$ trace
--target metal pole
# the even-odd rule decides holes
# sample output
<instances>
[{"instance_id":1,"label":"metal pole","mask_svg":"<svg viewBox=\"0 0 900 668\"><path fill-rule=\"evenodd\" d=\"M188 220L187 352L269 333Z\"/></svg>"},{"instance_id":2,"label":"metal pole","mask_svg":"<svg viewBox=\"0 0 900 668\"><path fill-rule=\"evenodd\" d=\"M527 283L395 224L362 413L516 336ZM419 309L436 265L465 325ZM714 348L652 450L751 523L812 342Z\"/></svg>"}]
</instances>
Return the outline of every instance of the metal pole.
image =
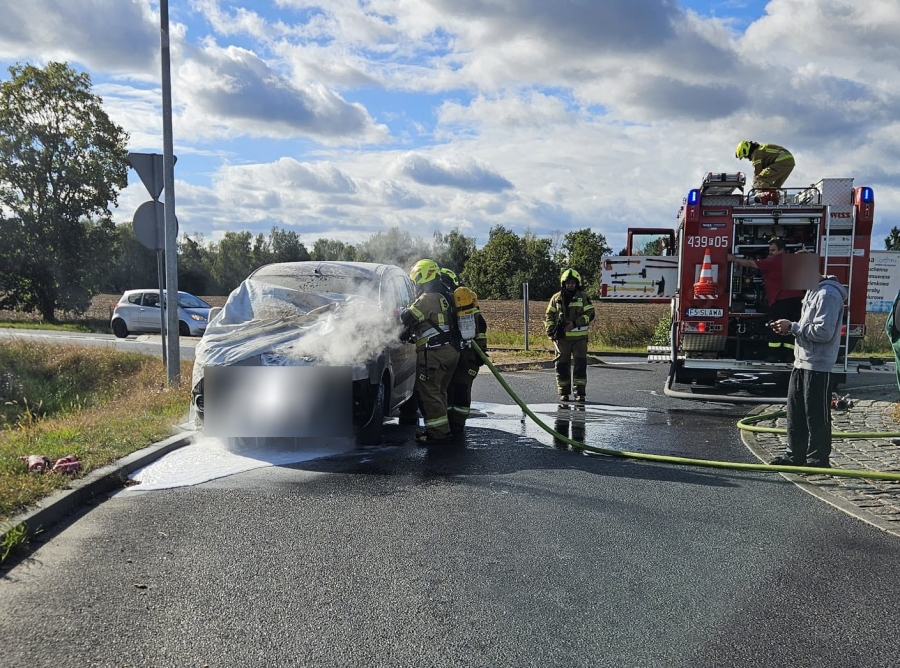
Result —
<instances>
[{"instance_id":1,"label":"metal pole","mask_svg":"<svg viewBox=\"0 0 900 668\"><path fill-rule=\"evenodd\" d=\"M529 285L526 281L523 285L524 318L525 351L529 351Z\"/></svg>"},{"instance_id":2,"label":"metal pole","mask_svg":"<svg viewBox=\"0 0 900 668\"><path fill-rule=\"evenodd\" d=\"M163 298L165 294L164 289L164 254L162 250L158 248L157 253L158 283L160 298L158 304L160 315L161 337L162 359L164 366L167 366L166 324L165 313L163 307Z\"/></svg>"},{"instance_id":3,"label":"metal pole","mask_svg":"<svg viewBox=\"0 0 900 668\"><path fill-rule=\"evenodd\" d=\"M165 199L165 253L168 327L167 332L168 359L167 368L169 385L180 385L180 348L178 316L178 298L177 253L176 249L177 239L174 190L174 161L172 123L172 107L171 92L168 0L160 0L160 27L163 134L163 164Z\"/></svg>"}]
</instances>

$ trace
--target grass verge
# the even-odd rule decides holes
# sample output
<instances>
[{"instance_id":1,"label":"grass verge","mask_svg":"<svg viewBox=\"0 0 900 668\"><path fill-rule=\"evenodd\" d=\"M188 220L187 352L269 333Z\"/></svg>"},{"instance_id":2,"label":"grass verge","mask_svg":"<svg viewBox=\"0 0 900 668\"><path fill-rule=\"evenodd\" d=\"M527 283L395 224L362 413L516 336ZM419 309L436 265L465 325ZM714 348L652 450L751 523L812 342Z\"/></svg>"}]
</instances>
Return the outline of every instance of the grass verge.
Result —
<instances>
[{"instance_id":1,"label":"grass verge","mask_svg":"<svg viewBox=\"0 0 900 668\"><path fill-rule=\"evenodd\" d=\"M22 458L36 453L54 459L71 454L77 455L83 467L79 477L173 434L175 424L185 417L189 403L189 382L184 382L178 387L169 387L166 381L166 371L158 358L104 349L14 341L0 349L0 521L5 521L53 491L66 488L73 476L58 474L30 474ZM191 378L191 362L183 362L181 378Z\"/></svg>"}]
</instances>

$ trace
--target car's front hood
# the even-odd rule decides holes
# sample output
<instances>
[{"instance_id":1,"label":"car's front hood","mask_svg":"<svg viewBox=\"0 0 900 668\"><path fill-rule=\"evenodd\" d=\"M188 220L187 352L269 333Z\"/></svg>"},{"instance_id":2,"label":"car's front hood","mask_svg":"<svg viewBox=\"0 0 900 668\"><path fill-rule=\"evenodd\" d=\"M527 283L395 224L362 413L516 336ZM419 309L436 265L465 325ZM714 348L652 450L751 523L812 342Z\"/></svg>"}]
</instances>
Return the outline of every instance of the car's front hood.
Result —
<instances>
[{"instance_id":1,"label":"car's front hood","mask_svg":"<svg viewBox=\"0 0 900 668\"><path fill-rule=\"evenodd\" d=\"M398 340L400 324L391 321L375 303L362 297L345 295L304 293L254 280L248 279L232 292L223 308L210 322L195 350L192 388L202 379L204 367L235 364L253 357L264 356L263 362L274 365L297 365L358 366L365 365Z\"/></svg>"}]
</instances>

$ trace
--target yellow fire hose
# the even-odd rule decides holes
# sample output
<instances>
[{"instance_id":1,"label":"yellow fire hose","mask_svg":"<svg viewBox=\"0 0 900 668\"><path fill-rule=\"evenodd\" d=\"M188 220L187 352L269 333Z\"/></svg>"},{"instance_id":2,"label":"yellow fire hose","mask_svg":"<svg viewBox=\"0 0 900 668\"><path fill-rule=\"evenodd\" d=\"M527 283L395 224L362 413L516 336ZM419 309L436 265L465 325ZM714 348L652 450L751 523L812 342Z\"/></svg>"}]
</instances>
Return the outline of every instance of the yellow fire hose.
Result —
<instances>
[{"instance_id":1,"label":"yellow fire hose","mask_svg":"<svg viewBox=\"0 0 900 668\"><path fill-rule=\"evenodd\" d=\"M574 448L593 453L615 457L701 467L725 469L785 473L827 475L838 477L859 478L894 481L900 481L900 473L893 473L847 469L827 468L740 463L640 453L593 446L573 440L557 432L540 420L512 389L479 346L473 341L471 345L501 385L520 408L529 417L542 429L557 439L570 445ZM753 423L783 415L783 410L779 412L745 418L738 422L738 427L743 430L770 433L785 433L784 429L768 427L756 427ZM840 438L864 438L900 436L900 433L854 433L834 432L833 436Z\"/></svg>"}]
</instances>

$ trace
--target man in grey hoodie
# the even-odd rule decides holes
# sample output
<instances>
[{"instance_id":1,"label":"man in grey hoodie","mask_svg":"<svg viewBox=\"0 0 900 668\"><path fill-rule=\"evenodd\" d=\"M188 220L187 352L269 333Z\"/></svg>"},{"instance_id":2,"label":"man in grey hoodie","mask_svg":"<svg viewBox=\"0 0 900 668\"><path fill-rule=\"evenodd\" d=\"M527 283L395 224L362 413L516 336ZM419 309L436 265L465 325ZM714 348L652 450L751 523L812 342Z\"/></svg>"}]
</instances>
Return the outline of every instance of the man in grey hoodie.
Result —
<instances>
[{"instance_id":1,"label":"man in grey hoodie","mask_svg":"<svg viewBox=\"0 0 900 668\"><path fill-rule=\"evenodd\" d=\"M808 290L803 298L800 322L781 319L771 323L772 330L780 334L793 334L795 338L795 357L789 383L787 402L787 447L785 455L777 457L770 464L829 468L831 449L831 423L829 390L830 374L839 354L845 300L848 295L846 288L833 276L821 276L817 288Z\"/></svg>"}]
</instances>

